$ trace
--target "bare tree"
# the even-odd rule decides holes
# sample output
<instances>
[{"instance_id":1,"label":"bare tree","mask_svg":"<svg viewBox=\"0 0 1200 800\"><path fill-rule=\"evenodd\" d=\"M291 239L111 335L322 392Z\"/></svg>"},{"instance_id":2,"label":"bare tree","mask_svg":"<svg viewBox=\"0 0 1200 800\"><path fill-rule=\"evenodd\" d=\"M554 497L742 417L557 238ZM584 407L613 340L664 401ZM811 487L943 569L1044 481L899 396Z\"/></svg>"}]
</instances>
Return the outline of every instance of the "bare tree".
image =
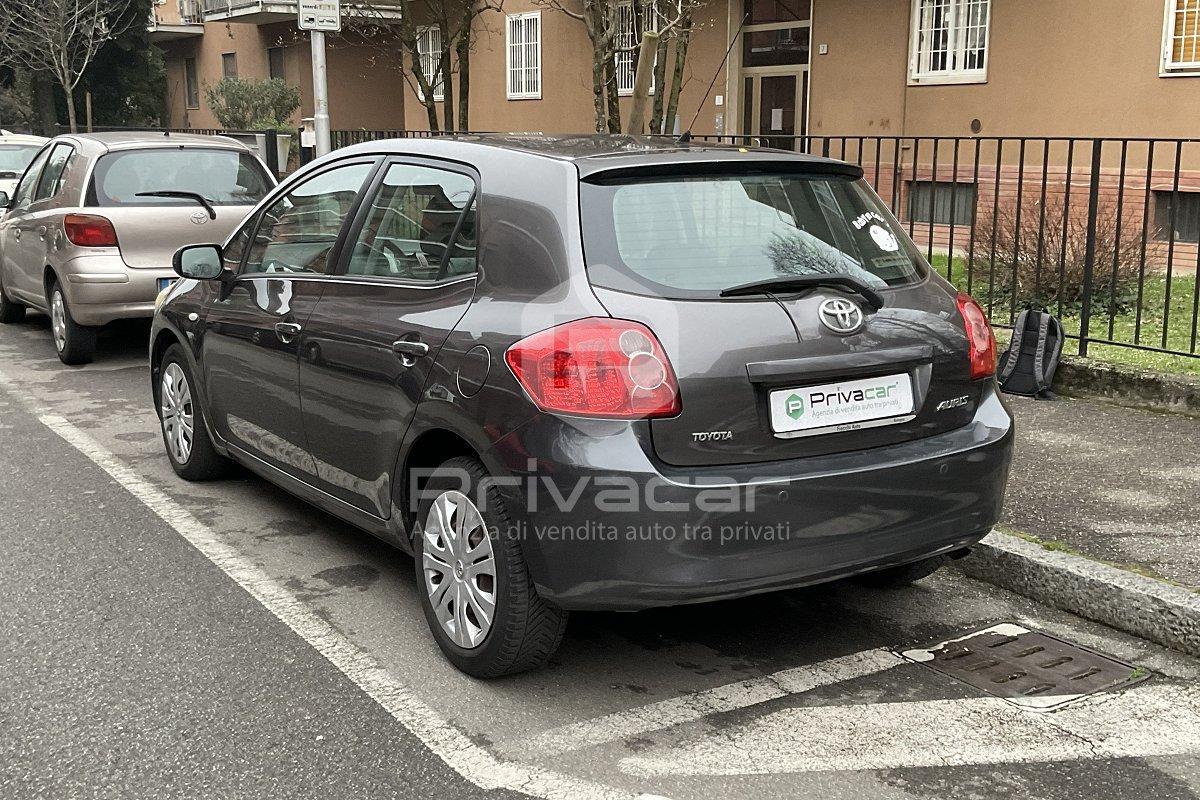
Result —
<instances>
[{"instance_id":1,"label":"bare tree","mask_svg":"<svg viewBox=\"0 0 1200 800\"><path fill-rule=\"evenodd\" d=\"M424 106L430 130L451 130L468 128L470 79L469 58L473 45L473 28L477 17L487 11L503 12L504 0L424 0L418 4L407 0L351 0L349 13L344 16L343 40L355 45L369 46L378 50L401 72ZM456 105L453 77L456 72L458 76L458 101ZM421 49L428 44L435 44L437 49L423 54ZM439 123L437 105L442 103L442 118ZM421 13L414 15L412 6L419 6ZM427 35L431 29L436 35Z\"/></svg>"},{"instance_id":2,"label":"bare tree","mask_svg":"<svg viewBox=\"0 0 1200 800\"><path fill-rule=\"evenodd\" d=\"M78 130L74 93L88 66L103 45L136 24L139 15L132 13L130 0L4 0L4 10L0 22L0 45L10 62L24 67L35 73L50 73L66 95L69 125L73 132Z\"/></svg>"},{"instance_id":3,"label":"bare tree","mask_svg":"<svg viewBox=\"0 0 1200 800\"><path fill-rule=\"evenodd\" d=\"M633 55L635 80L628 133L643 133L646 128L645 105L653 82L660 98L666 89L665 72L670 43L676 43L677 76L672 89L677 103L679 86L682 82L682 69L693 24L693 12L704 0L631 0L627 3L610 0L537 0L539 5L561 13L583 24L592 46L592 76L596 132L622 133L617 61L620 56ZM650 128L653 133L661 130L661 101L656 97ZM622 36L622 8L628 8L626 19L632 19L632 37ZM622 46L622 40L632 38L633 45Z\"/></svg>"}]
</instances>

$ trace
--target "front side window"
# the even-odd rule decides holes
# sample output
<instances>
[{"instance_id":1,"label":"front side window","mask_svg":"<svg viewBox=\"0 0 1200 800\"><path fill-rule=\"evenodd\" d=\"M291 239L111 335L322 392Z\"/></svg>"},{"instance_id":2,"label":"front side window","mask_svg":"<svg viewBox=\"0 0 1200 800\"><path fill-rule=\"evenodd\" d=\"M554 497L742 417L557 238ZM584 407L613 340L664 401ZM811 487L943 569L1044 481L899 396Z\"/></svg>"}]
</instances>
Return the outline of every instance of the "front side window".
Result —
<instances>
[{"instance_id":1,"label":"front side window","mask_svg":"<svg viewBox=\"0 0 1200 800\"><path fill-rule=\"evenodd\" d=\"M418 49L422 74L433 89L433 96L435 101L442 101L444 97L444 84L439 69L441 54L441 30L434 25L421 29L418 40ZM421 94L420 85L417 92Z\"/></svg>"},{"instance_id":2,"label":"front side window","mask_svg":"<svg viewBox=\"0 0 1200 800\"><path fill-rule=\"evenodd\" d=\"M990 0L913 0L909 74L910 84L986 82L990 19Z\"/></svg>"},{"instance_id":3,"label":"front side window","mask_svg":"<svg viewBox=\"0 0 1200 800\"><path fill-rule=\"evenodd\" d=\"M368 162L346 165L332 169L306 180L269 206L260 216L259 225L246 260L244 273L328 273L332 268L328 255L339 237L341 229L374 165Z\"/></svg>"},{"instance_id":4,"label":"front side window","mask_svg":"<svg viewBox=\"0 0 1200 800\"><path fill-rule=\"evenodd\" d=\"M412 281L432 281L473 273L475 269L475 213L474 206L475 182L465 174L421 166L397 164L390 167L377 193L371 202L369 214L353 250L347 271L351 275L397 278Z\"/></svg>"},{"instance_id":5,"label":"front side window","mask_svg":"<svg viewBox=\"0 0 1200 800\"><path fill-rule=\"evenodd\" d=\"M1168 0L1163 50L1163 61L1162 65L1164 73L1200 73L1200 0Z\"/></svg>"},{"instance_id":6,"label":"front side window","mask_svg":"<svg viewBox=\"0 0 1200 800\"><path fill-rule=\"evenodd\" d=\"M506 19L506 48L507 94L508 99L541 99L541 65L540 12L508 15Z\"/></svg>"},{"instance_id":7,"label":"front side window","mask_svg":"<svg viewBox=\"0 0 1200 800\"><path fill-rule=\"evenodd\" d=\"M34 190L39 181L39 176L49 156L51 148L47 147L42 149L29 166L23 176L20 184L15 192L13 204L13 209L22 209L28 206L33 200Z\"/></svg>"},{"instance_id":8,"label":"front side window","mask_svg":"<svg viewBox=\"0 0 1200 800\"><path fill-rule=\"evenodd\" d=\"M590 183L581 186L585 251L591 282L608 288L675 298L714 298L724 289L749 282L814 274L846 274L874 287L906 284L922 278L925 270L919 254L891 215L864 182L844 176L777 174L684 177Z\"/></svg>"},{"instance_id":9,"label":"front side window","mask_svg":"<svg viewBox=\"0 0 1200 800\"><path fill-rule=\"evenodd\" d=\"M74 152L74 148L65 144L59 144L54 146L38 181L36 190L33 198L34 202L51 198L55 196L61 187L64 175Z\"/></svg>"},{"instance_id":10,"label":"front side window","mask_svg":"<svg viewBox=\"0 0 1200 800\"><path fill-rule=\"evenodd\" d=\"M97 163L92 182L92 204L103 207L122 206L172 206L195 205L195 201L187 199L138 196L143 193L166 190L197 192L215 206L253 206L266 195L273 184L258 160L246 151L189 147L176 149L153 148L116 151L101 157Z\"/></svg>"}]
</instances>

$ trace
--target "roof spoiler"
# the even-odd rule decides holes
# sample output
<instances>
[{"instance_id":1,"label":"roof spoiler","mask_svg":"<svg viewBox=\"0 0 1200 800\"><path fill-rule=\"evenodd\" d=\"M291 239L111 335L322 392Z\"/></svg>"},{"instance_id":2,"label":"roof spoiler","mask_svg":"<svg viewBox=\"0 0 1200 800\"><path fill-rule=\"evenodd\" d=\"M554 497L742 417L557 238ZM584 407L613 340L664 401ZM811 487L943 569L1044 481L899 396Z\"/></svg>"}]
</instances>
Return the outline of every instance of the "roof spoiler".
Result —
<instances>
[{"instance_id":1,"label":"roof spoiler","mask_svg":"<svg viewBox=\"0 0 1200 800\"><path fill-rule=\"evenodd\" d=\"M842 162L826 160L774 159L720 159L716 160L680 160L631 166L626 164L608 168L577 162L580 167L594 167L581 175L580 181L591 183L618 182L632 179L682 176L780 174L819 175L834 175L858 180L864 176L863 169L859 166Z\"/></svg>"}]
</instances>

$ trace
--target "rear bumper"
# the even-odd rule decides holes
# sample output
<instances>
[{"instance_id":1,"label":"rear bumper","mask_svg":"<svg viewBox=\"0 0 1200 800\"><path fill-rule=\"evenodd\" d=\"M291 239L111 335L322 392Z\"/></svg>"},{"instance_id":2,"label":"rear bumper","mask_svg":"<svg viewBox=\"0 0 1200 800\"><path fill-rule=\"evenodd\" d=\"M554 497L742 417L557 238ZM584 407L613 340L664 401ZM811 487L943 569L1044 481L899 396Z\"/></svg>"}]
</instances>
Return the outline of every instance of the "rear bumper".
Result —
<instances>
[{"instance_id":1,"label":"rear bumper","mask_svg":"<svg viewBox=\"0 0 1200 800\"><path fill-rule=\"evenodd\" d=\"M177 277L172 269L134 269L127 267L119 255L79 257L68 262L59 270L72 316L78 324L89 326L99 326L118 319L148 317L153 316L154 305L158 292L158 280L162 278L173 279Z\"/></svg>"},{"instance_id":2,"label":"rear bumper","mask_svg":"<svg viewBox=\"0 0 1200 800\"><path fill-rule=\"evenodd\" d=\"M501 490L540 594L566 609L633 609L720 599L828 581L967 547L985 536L999 518L1013 447L1013 421L993 388L988 388L970 425L922 440L872 450L745 467L680 470L653 461L647 432L636 426L597 423L594 429L545 416L502 439L493 453L512 469L511 485Z\"/></svg>"}]
</instances>

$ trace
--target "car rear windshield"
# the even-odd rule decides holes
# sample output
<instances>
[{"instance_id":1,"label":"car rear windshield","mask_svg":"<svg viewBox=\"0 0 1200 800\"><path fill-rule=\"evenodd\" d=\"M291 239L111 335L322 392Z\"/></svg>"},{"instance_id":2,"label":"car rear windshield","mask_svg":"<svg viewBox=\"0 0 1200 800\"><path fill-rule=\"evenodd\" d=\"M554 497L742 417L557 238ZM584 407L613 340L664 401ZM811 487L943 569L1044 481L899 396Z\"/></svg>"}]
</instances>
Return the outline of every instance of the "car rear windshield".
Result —
<instances>
[{"instance_id":1,"label":"car rear windshield","mask_svg":"<svg viewBox=\"0 0 1200 800\"><path fill-rule=\"evenodd\" d=\"M194 205L194 201L184 198L139 197L140 193L159 191L182 191L198 193L215 206L255 205L270 189L270 181L263 167L251 154L244 151L178 147L169 149L143 149L113 152L101 157L96 164L92 185L91 204L102 207L159 205L166 206Z\"/></svg>"},{"instance_id":2,"label":"car rear windshield","mask_svg":"<svg viewBox=\"0 0 1200 800\"><path fill-rule=\"evenodd\" d=\"M585 251L591 283L618 290L678 298L714 297L727 288L741 284L802 275L825 274L852 275L873 288L912 283L926 274L920 255L892 215L864 181L838 175L789 173L660 177L583 183L581 190Z\"/></svg>"},{"instance_id":3,"label":"car rear windshield","mask_svg":"<svg viewBox=\"0 0 1200 800\"><path fill-rule=\"evenodd\" d=\"M0 173L11 173L13 177L19 177L40 150L40 145L28 145L0 144Z\"/></svg>"}]
</instances>

